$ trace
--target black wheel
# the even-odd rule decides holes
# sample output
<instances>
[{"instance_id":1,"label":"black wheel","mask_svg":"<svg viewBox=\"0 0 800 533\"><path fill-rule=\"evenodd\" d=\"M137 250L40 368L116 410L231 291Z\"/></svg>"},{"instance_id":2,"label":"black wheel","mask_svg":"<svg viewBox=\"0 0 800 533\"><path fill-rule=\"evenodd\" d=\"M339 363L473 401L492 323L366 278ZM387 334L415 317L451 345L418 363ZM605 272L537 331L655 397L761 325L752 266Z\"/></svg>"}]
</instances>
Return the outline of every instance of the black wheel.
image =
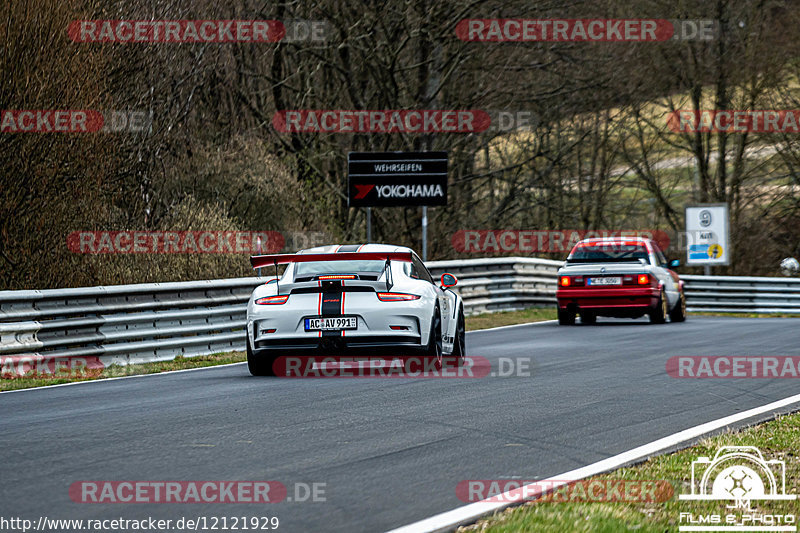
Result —
<instances>
[{"instance_id":1,"label":"black wheel","mask_svg":"<svg viewBox=\"0 0 800 533\"><path fill-rule=\"evenodd\" d=\"M668 313L666 296L662 288L660 293L659 300L654 308L651 309L649 313L650 322L654 324L663 324L665 321Z\"/></svg>"},{"instance_id":2,"label":"black wheel","mask_svg":"<svg viewBox=\"0 0 800 533\"><path fill-rule=\"evenodd\" d=\"M686 302L685 295L682 290L680 293L679 300L675 306L669 314L670 320L672 322L682 322L686 320Z\"/></svg>"},{"instance_id":3,"label":"black wheel","mask_svg":"<svg viewBox=\"0 0 800 533\"><path fill-rule=\"evenodd\" d=\"M453 359L456 366L462 366L466 357L465 340L465 320L463 311L463 307L459 309L452 353L450 357Z\"/></svg>"},{"instance_id":4,"label":"black wheel","mask_svg":"<svg viewBox=\"0 0 800 533\"><path fill-rule=\"evenodd\" d=\"M596 319L597 317L595 313L591 311L580 311L581 324L588 325L592 325L596 323Z\"/></svg>"},{"instance_id":5,"label":"black wheel","mask_svg":"<svg viewBox=\"0 0 800 533\"><path fill-rule=\"evenodd\" d=\"M275 357L263 355L257 358L254 355L250 345L249 338L247 341L247 357L248 369L253 376L274 376L273 364Z\"/></svg>"},{"instance_id":6,"label":"black wheel","mask_svg":"<svg viewBox=\"0 0 800 533\"><path fill-rule=\"evenodd\" d=\"M574 325L576 316L574 312L569 311L566 309L562 309L558 308L558 321L560 325Z\"/></svg>"},{"instance_id":7,"label":"black wheel","mask_svg":"<svg viewBox=\"0 0 800 533\"><path fill-rule=\"evenodd\" d=\"M440 312L438 307L436 307L433 318L432 317L428 346L427 344L426 356L434 359L436 368L441 370L442 364L442 354L441 321Z\"/></svg>"}]
</instances>

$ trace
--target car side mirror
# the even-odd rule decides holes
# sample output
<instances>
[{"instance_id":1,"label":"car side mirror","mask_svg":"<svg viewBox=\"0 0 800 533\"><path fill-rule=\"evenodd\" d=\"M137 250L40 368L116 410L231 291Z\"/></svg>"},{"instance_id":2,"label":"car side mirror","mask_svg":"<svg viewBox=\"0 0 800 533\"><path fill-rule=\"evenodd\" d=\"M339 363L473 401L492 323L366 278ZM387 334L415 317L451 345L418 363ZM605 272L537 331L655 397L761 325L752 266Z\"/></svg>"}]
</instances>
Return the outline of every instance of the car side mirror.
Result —
<instances>
[{"instance_id":1,"label":"car side mirror","mask_svg":"<svg viewBox=\"0 0 800 533\"><path fill-rule=\"evenodd\" d=\"M445 289L456 285L458 281L456 277L449 273L444 273L441 277L441 289Z\"/></svg>"},{"instance_id":2,"label":"car side mirror","mask_svg":"<svg viewBox=\"0 0 800 533\"><path fill-rule=\"evenodd\" d=\"M670 269L671 268L676 268L680 266L681 265L680 260L676 259L675 259L669 262Z\"/></svg>"}]
</instances>

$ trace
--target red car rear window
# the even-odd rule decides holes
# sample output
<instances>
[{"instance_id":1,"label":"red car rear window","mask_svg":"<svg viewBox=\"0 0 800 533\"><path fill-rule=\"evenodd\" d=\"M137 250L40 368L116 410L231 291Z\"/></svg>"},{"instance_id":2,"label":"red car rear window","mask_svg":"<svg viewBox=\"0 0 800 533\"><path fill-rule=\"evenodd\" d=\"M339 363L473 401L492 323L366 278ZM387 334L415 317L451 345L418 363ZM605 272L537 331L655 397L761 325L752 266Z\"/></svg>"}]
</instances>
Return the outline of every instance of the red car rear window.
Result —
<instances>
[{"instance_id":1,"label":"red car rear window","mask_svg":"<svg viewBox=\"0 0 800 533\"><path fill-rule=\"evenodd\" d=\"M635 242L613 241L608 242L586 243L579 243L574 247L567 260L569 262L604 261L635 261L639 259L649 260L648 250L644 244Z\"/></svg>"}]
</instances>

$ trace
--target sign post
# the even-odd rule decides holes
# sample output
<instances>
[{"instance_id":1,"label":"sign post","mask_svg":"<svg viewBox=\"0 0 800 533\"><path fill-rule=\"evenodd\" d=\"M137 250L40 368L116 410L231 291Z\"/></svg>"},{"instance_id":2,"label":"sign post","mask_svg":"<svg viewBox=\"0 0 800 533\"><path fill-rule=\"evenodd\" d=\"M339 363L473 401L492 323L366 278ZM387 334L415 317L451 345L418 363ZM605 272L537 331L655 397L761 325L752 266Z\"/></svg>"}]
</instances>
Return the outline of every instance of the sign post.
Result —
<instances>
[{"instance_id":1,"label":"sign post","mask_svg":"<svg viewBox=\"0 0 800 533\"><path fill-rule=\"evenodd\" d=\"M423 206L422 209L422 260L427 262L427 233L428 223L427 210L427 206Z\"/></svg>"},{"instance_id":2,"label":"sign post","mask_svg":"<svg viewBox=\"0 0 800 533\"><path fill-rule=\"evenodd\" d=\"M447 152L349 152L348 157L348 207L367 207L367 241L371 240L371 207L389 207L422 206L422 259L427 260L427 206L447 206L447 186L448 156Z\"/></svg>"},{"instance_id":3,"label":"sign post","mask_svg":"<svg viewBox=\"0 0 800 533\"><path fill-rule=\"evenodd\" d=\"M686 207L685 215L686 219L687 255L686 265L691 266L704 266L706 275L710 275L710 267L716 265L730 265L730 251L728 205L726 202L719 204L703 204Z\"/></svg>"}]
</instances>

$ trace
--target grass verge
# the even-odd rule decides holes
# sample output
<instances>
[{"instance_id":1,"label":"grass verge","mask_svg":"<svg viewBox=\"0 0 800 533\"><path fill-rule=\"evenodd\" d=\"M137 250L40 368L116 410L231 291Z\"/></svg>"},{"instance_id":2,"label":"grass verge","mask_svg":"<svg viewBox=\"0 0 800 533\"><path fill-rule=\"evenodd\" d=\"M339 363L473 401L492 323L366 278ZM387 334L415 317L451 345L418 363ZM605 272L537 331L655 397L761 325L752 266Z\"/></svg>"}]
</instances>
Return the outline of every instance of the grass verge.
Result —
<instances>
[{"instance_id":1,"label":"grass verge","mask_svg":"<svg viewBox=\"0 0 800 533\"><path fill-rule=\"evenodd\" d=\"M794 413L739 431L726 433L702 440L696 445L674 453L653 457L640 464L624 468L586 480L637 480L641 481L664 480L672 485L675 493L667 501L659 503L636 502L632 503L614 502L591 503L583 502L530 502L514 508L507 509L475 524L458 529L462 533L477 531L494 533L537 531L615 532L620 531L657 532L677 531L680 525L693 525L683 513L690 513L695 521L702 515L719 514L724 526L729 513L739 524L743 515L756 516L798 514L800 509L799 501L779 501L751 500L752 511L731 510L725 507L732 501L680 501L678 495L691 493L691 463L699 457L713 457L722 446L756 446L762 453L765 460L777 459L785 462L786 494L797 494L800 487L800 461L798 455L800 448L800 413ZM764 525L750 521L746 525Z\"/></svg>"},{"instance_id":2,"label":"grass verge","mask_svg":"<svg viewBox=\"0 0 800 533\"><path fill-rule=\"evenodd\" d=\"M465 319L467 331L497 327L502 326L549 320L553 320L557 318L555 306L544 308L534 307L516 311L506 311L482 314L469 316Z\"/></svg>"},{"instance_id":3,"label":"grass verge","mask_svg":"<svg viewBox=\"0 0 800 533\"><path fill-rule=\"evenodd\" d=\"M213 366L246 361L246 356L244 352L229 352L188 358L180 356L173 360L124 366L120 365L113 365L106 368L94 370L86 370L80 377L54 377L43 378L26 376L8 379L0 379L0 391L7 391L67 383L118 377L151 374L172 371Z\"/></svg>"}]
</instances>

